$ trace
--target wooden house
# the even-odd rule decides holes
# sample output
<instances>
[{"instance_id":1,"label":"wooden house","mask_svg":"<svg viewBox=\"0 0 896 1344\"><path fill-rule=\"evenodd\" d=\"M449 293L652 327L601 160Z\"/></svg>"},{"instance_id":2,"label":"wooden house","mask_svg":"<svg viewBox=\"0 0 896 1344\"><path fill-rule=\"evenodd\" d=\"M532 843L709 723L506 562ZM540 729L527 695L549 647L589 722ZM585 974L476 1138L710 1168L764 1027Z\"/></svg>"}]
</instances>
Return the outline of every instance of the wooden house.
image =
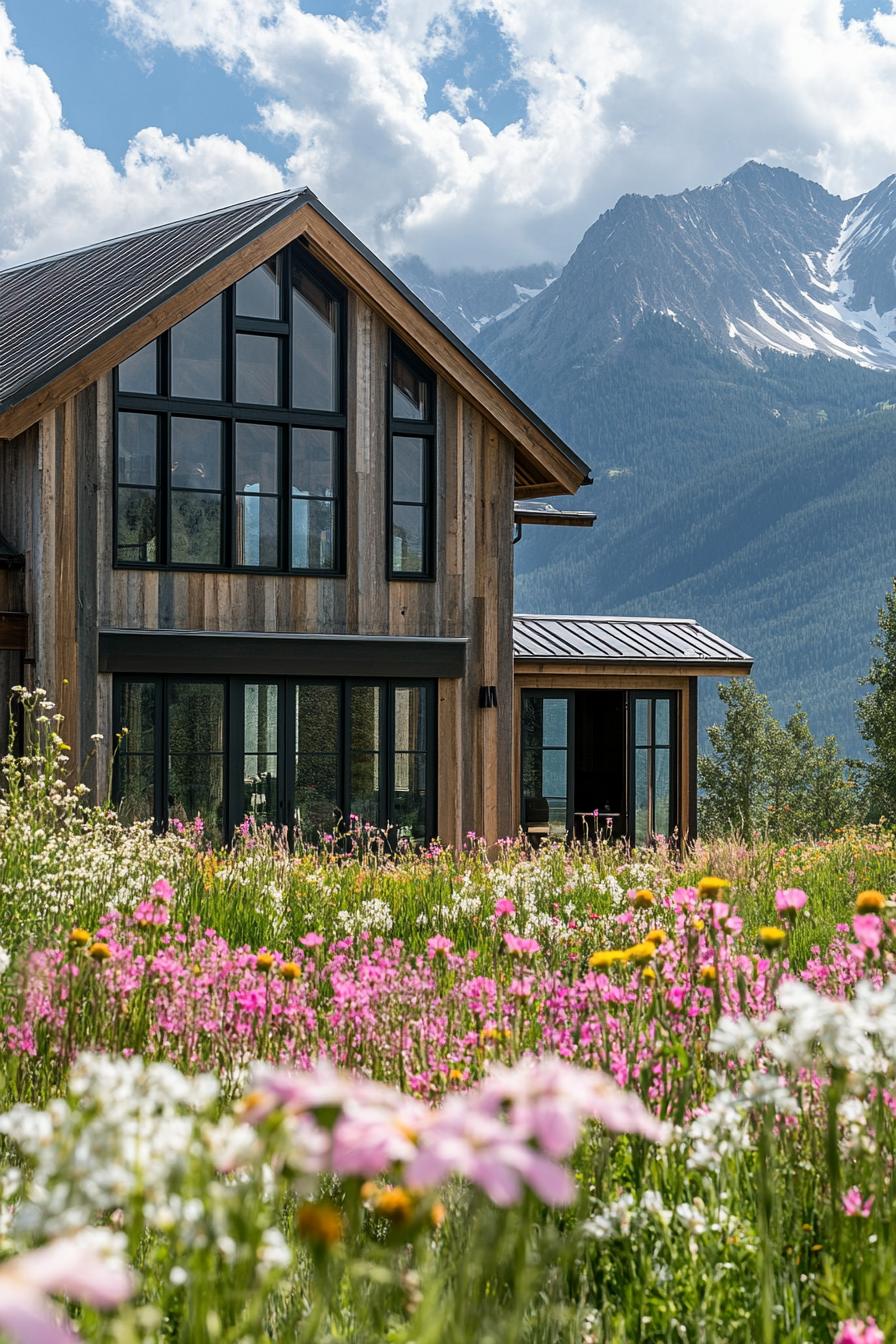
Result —
<instances>
[{"instance_id":1,"label":"wooden house","mask_svg":"<svg viewBox=\"0 0 896 1344\"><path fill-rule=\"evenodd\" d=\"M64 714L72 758L99 792L109 777L125 817L202 817L211 835L223 840L246 814L318 836L354 816L409 839L460 842L469 831L495 840L522 826L535 836L589 827L588 812L618 811L617 834L694 830L695 676L747 671L747 656L693 626L658 659L632 628L625 660L565 638L542 618L512 618L514 525L546 520L526 501L573 493L589 479L588 467L307 190L269 197L0 272L0 695L19 682L44 686ZM647 702L653 736L647 811L632 801L642 786L640 726ZM621 751L613 785L596 761ZM661 804L664 752L668 755L669 805ZM565 791L558 792L559 751L564 751Z\"/></svg>"}]
</instances>

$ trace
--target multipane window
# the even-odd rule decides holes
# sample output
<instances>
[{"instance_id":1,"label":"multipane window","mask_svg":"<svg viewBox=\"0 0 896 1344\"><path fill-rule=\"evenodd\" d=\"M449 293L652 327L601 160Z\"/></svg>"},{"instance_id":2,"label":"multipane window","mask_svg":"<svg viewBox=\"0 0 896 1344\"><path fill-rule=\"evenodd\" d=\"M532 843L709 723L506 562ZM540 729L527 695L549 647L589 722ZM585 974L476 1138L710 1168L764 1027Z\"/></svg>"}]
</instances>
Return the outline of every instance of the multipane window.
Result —
<instances>
[{"instance_id":1,"label":"multipane window","mask_svg":"<svg viewBox=\"0 0 896 1344\"><path fill-rule=\"evenodd\" d=\"M117 564L338 573L344 562L345 416L342 361L345 300L342 290L295 244L258 267L120 365L116 377L117 414L115 553Z\"/></svg>"},{"instance_id":2,"label":"multipane window","mask_svg":"<svg viewBox=\"0 0 896 1344\"><path fill-rule=\"evenodd\" d=\"M337 553L337 537L336 533L341 455L340 448L341 432L326 429L294 428L291 432L291 524L292 544L291 567L298 570L325 571L334 569Z\"/></svg>"},{"instance_id":3,"label":"multipane window","mask_svg":"<svg viewBox=\"0 0 896 1344\"><path fill-rule=\"evenodd\" d=\"M635 844L645 844L657 836L669 836L674 828L673 790L673 745L672 741L673 699L671 695L643 695L635 693L633 697L633 750L632 834Z\"/></svg>"},{"instance_id":4,"label":"multipane window","mask_svg":"<svg viewBox=\"0 0 896 1344\"><path fill-rule=\"evenodd\" d=\"M429 578L434 570L435 389L433 376L393 339L391 359L391 401L389 457L390 505L388 542L389 546L389 575L393 578Z\"/></svg>"},{"instance_id":5,"label":"multipane window","mask_svg":"<svg viewBox=\"0 0 896 1344\"><path fill-rule=\"evenodd\" d=\"M423 841L432 834L435 811L434 774L435 683L398 680L238 678L154 676L114 679L115 730L122 733L116 758L115 787L122 815L128 821L151 819L192 823L198 816L214 844L229 838L245 817L288 828L295 837L311 842L340 836L369 825L384 832L392 843Z\"/></svg>"}]
</instances>

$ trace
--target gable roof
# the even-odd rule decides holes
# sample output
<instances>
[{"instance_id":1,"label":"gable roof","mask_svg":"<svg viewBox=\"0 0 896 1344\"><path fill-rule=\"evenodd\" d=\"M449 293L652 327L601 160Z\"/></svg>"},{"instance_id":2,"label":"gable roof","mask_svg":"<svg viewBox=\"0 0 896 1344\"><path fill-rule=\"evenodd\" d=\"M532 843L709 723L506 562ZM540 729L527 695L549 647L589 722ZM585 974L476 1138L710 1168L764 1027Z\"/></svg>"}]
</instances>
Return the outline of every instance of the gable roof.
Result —
<instances>
[{"instance_id":1,"label":"gable roof","mask_svg":"<svg viewBox=\"0 0 896 1344\"><path fill-rule=\"evenodd\" d=\"M753 665L750 656L690 619L545 615L520 614L513 617L513 645L515 662L592 662L618 664L642 664L684 666L699 671L708 666L749 673Z\"/></svg>"},{"instance_id":2,"label":"gable roof","mask_svg":"<svg viewBox=\"0 0 896 1344\"><path fill-rule=\"evenodd\" d=\"M292 240L301 236L310 250L398 326L403 337L482 409L514 443L536 459L518 473L517 494L548 493L553 485L568 494L590 480L588 465L557 435L387 267L307 190L284 192L0 271L0 438L13 436L180 318ZM424 336L409 329L415 314L429 329ZM170 318L180 297L190 305Z\"/></svg>"}]
</instances>

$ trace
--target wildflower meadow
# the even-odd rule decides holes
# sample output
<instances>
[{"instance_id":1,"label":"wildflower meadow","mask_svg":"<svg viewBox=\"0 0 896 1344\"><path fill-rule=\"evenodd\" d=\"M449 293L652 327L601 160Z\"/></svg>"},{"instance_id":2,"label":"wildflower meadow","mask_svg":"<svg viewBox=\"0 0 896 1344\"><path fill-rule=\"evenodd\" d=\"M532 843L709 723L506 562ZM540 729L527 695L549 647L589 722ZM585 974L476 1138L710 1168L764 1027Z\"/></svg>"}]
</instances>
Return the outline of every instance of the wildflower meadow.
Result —
<instances>
[{"instance_id":1,"label":"wildflower meadow","mask_svg":"<svg viewBox=\"0 0 896 1344\"><path fill-rule=\"evenodd\" d=\"M896 901L896 835L883 825L780 848L761 840L636 851L607 843L529 848L523 839L392 852L377 834L358 827L321 848L301 846L247 820L228 849L211 849L199 820L156 836L148 823L128 827L65 780L64 726L38 692L24 697L24 751L5 757L0 812L0 1337L16 1341L356 1341L360 1344L608 1344L692 1341L696 1344L896 1344Z\"/></svg>"}]
</instances>

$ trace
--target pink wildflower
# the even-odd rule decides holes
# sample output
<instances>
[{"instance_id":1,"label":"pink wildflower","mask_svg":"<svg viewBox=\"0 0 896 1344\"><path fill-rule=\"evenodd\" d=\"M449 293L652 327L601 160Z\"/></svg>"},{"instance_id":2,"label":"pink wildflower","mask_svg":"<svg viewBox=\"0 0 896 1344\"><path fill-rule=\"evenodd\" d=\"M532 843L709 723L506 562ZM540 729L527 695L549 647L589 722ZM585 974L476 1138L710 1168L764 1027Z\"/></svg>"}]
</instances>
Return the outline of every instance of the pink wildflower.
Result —
<instances>
[{"instance_id":1,"label":"pink wildflower","mask_svg":"<svg viewBox=\"0 0 896 1344\"><path fill-rule=\"evenodd\" d=\"M436 935L428 939L427 946L429 959L432 960L438 955L442 954L447 955L451 950L453 946L453 940L443 935Z\"/></svg>"},{"instance_id":2,"label":"pink wildflower","mask_svg":"<svg viewBox=\"0 0 896 1344\"><path fill-rule=\"evenodd\" d=\"M520 937L510 932L503 933L503 939L508 951L512 955L526 956L536 954L541 950L540 945L535 939Z\"/></svg>"},{"instance_id":3,"label":"pink wildflower","mask_svg":"<svg viewBox=\"0 0 896 1344\"><path fill-rule=\"evenodd\" d=\"M870 1217L874 1202L874 1195L869 1196L863 1203L861 1192L858 1187L854 1186L843 1194L842 1201L844 1212L848 1217L859 1217L866 1218Z\"/></svg>"},{"instance_id":4,"label":"pink wildflower","mask_svg":"<svg viewBox=\"0 0 896 1344\"><path fill-rule=\"evenodd\" d=\"M156 879L151 888L151 894L154 899L161 902L168 903L174 898L174 890L166 878L162 876Z\"/></svg>"},{"instance_id":5,"label":"pink wildflower","mask_svg":"<svg viewBox=\"0 0 896 1344\"><path fill-rule=\"evenodd\" d=\"M885 1336L872 1316L868 1316L865 1321L858 1319L846 1320L839 1325L837 1333L834 1339L834 1344L885 1344Z\"/></svg>"},{"instance_id":6,"label":"pink wildflower","mask_svg":"<svg viewBox=\"0 0 896 1344\"><path fill-rule=\"evenodd\" d=\"M506 916L511 917L516 913L516 908L513 902L507 898L501 898L496 902L494 914L498 918Z\"/></svg>"},{"instance_id":7,"label":"pink wildflower","mask_svg":"<svg viewBox=\"0 0 896 1344\"><path fill-rule=\"evenodd\" d=\"M312 931L299 938L300 945L306 948L312 948L320 946L324 943L324 939L322 935L316 931Z\"/></svg>"},{"instance_id":8,"label":"pink wildflower","mask_svg":"<svg viewBox=\"0 0 896 1344\"><path fill-rule=\"evenodd\" d=\"M70 1344L77 1336L49 1299L49 1294L59 1294L100 1309L108 1309L125 1301L134 1292L135 1282L130 1270L117 1252L112 1251L114 1241L105 1230L90 1228L7 1260L0 1268L0 1329L18 1344Z\"/></svg>"},{"instance_id":9,"label":"pink wildflower","mask_svg":"<svg viewBox=\"0 0 896 1344\"><path fill-rule=\"evenodd\" d=\"M777 889L775 899L775 908L778 913L789 911L798 911L806 905L807 895L802 889L797 888Z\"/></svg>"},{"instance_id":10,"label":"pink wildflower","mask_svg":"<svg viewBox=\"0 0 896 1344\"><path fill-rule=\"evenodd\" d=\"M883 933L883 922L877 915L867 914L865 915L855 915L853 919L853 930L861 948L875 956L878 952Z\"/></svg>"}]
</instances>

